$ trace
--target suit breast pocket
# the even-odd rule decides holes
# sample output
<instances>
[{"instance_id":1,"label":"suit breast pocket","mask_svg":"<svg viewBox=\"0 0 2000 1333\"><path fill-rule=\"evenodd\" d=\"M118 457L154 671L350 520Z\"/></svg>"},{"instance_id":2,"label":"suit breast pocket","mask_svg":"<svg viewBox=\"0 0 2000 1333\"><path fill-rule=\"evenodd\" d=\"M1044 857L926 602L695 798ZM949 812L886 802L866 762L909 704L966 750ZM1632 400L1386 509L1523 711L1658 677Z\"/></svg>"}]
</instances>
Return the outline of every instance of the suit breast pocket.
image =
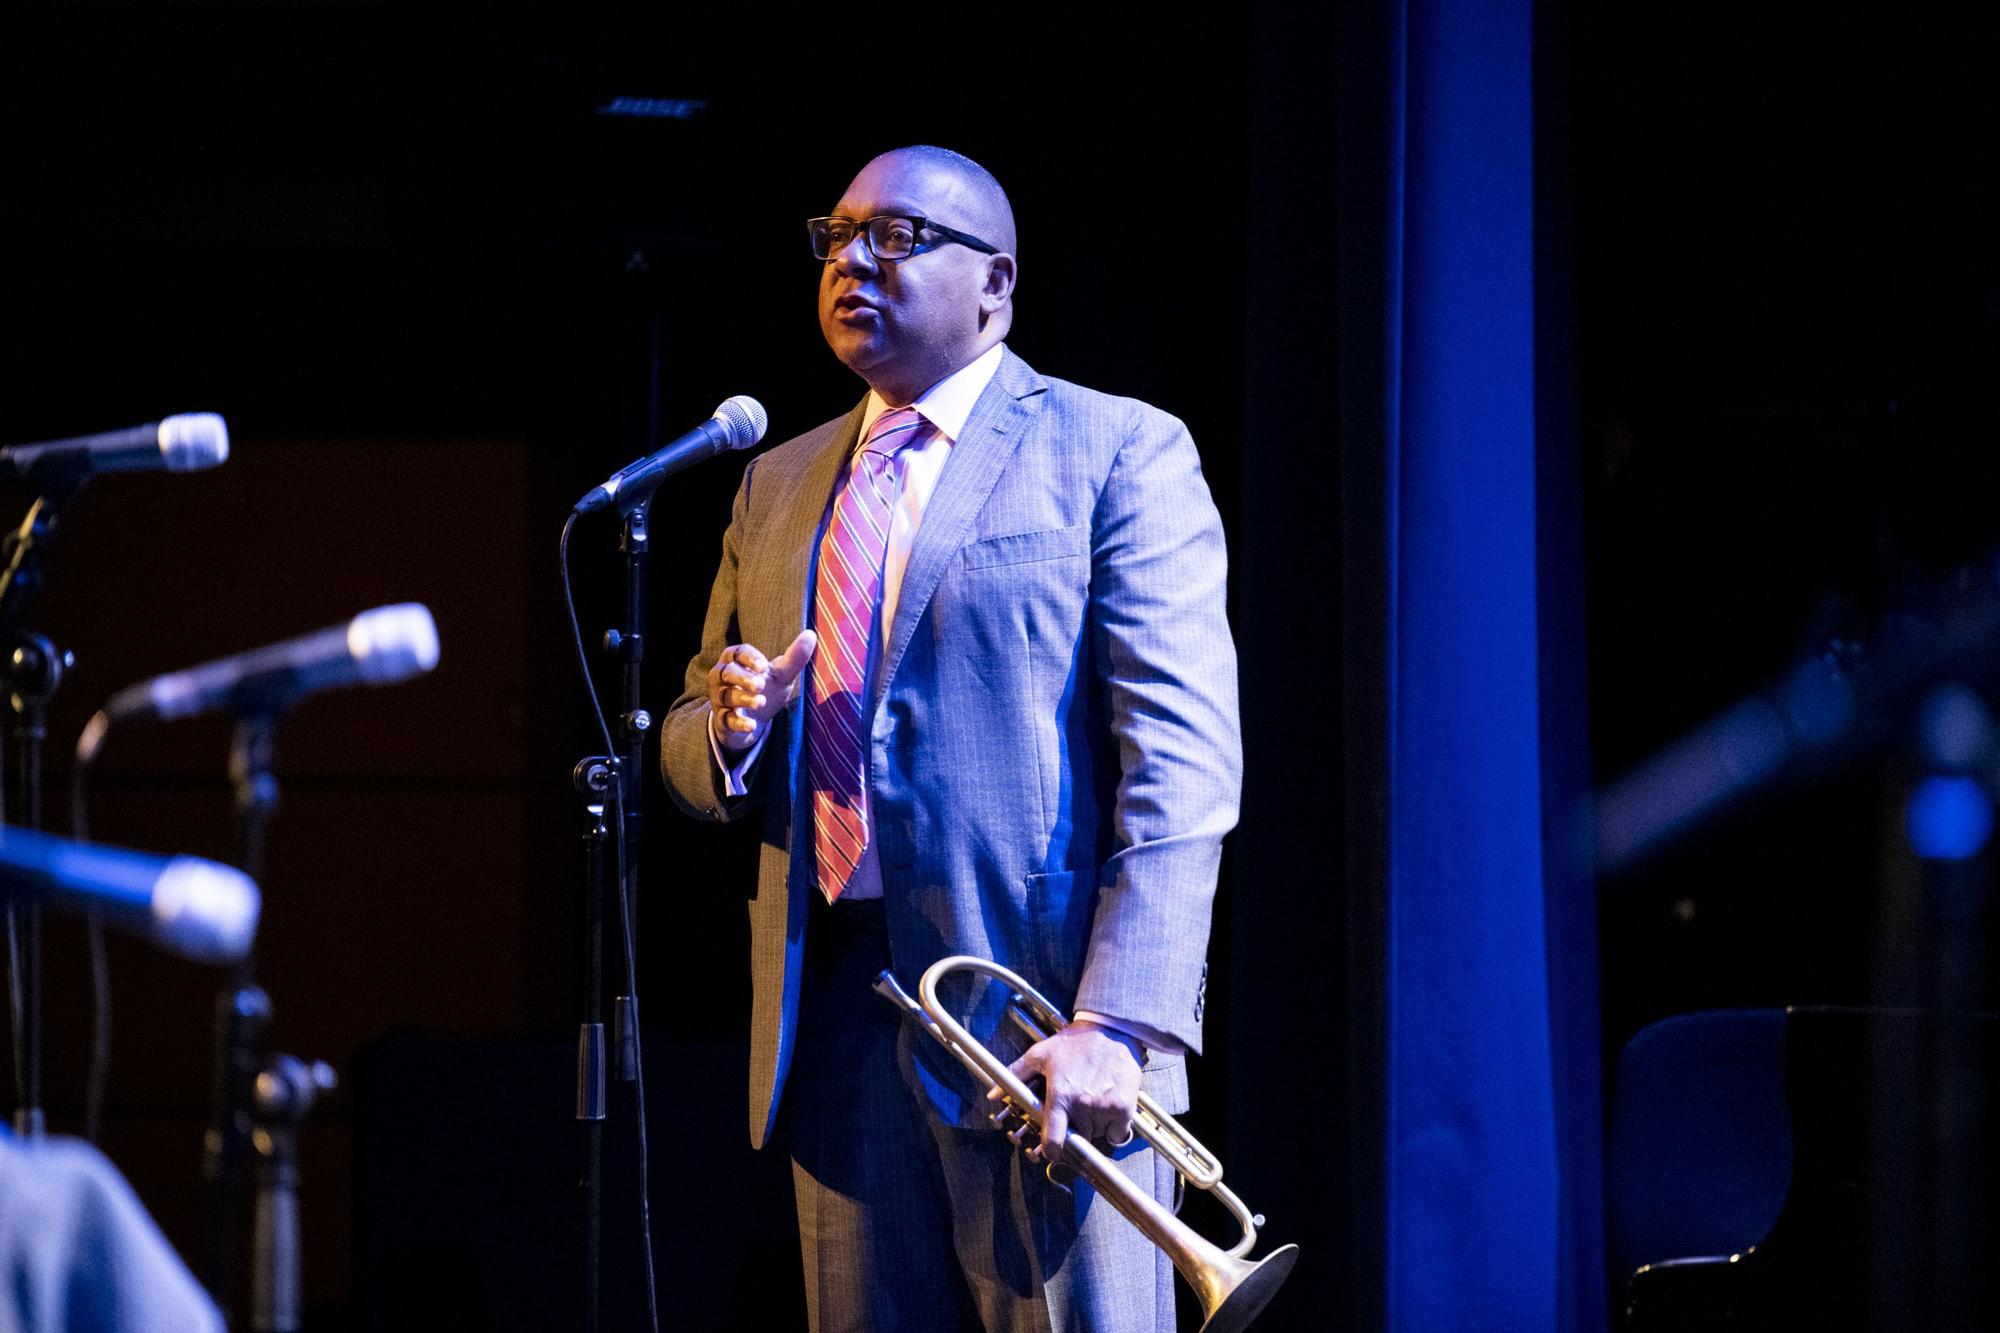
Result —
<instances>
[{"instance_id":1,"label":"suit breast pocket","mask_svg":"<svg viewBox=\"0 0 2000 1333\"><path fill-rule=\"evenodd\" d=\"M1079 687L1091 575L1087 526L1009 533L966 544L956 565L940 580L925 619L929 652L905 657L902 676L913 685L926 684L954 713L954 724L967 744L962 762L1010 786L1022 816L1039 817L1038 846L1058 827L1065 788L1064 740L1060 728L1072 692Z\"/></svg>"},{"instance_id":2,"label":"suit breast pocket","mask_svg":"<svg viewBox=\"0 0 2000 1333\"><path fill-rule=\"evenodd\" d=\"M1087 524L1068 527L998 535L972 542L963 548L962 563L966 570L1009 568L1027 564L1060 560L1087 559L1089 554L1089 532Z\"/></svg>"},{"instance_id":3,"label":"suit breast pocket","mask_svg":"<svg viewBox=\"0 0 2000 1333\"><path fill-rule=\"evenodd\" d=\"M1084 624L1092 572L1087 524L1073 527L1009 533L972 542L962 548L959 565L942 581L934 605L938 650L942 660L962 663L977 672L988 695L1012 696L1025 716L1048 717L1071 672Z\"/></svg>"}]
</instances>

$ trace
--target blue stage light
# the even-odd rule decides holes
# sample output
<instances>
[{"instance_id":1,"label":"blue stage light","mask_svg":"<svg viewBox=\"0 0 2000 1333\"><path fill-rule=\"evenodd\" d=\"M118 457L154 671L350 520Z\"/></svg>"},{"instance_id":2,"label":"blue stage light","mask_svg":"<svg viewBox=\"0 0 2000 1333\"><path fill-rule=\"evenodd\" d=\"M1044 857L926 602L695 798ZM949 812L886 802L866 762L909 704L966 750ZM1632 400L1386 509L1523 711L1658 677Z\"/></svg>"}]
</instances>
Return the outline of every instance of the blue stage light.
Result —
<instances>
[{"instance_id":1,"label":"blue stage light","mask_svg":"<svg viewBox=\"0 0 2000 1333\"><path fill-rule=\"evenodd\" d=\"M1969 777L1932 776L1922 781L1911 795L1906 810L1906 831L1910 845L1917 855L1926 859L1964 860L1982 851L1991 832L1994 818L1991 800L1980 783Z\"/></svg>"}]
</instances>

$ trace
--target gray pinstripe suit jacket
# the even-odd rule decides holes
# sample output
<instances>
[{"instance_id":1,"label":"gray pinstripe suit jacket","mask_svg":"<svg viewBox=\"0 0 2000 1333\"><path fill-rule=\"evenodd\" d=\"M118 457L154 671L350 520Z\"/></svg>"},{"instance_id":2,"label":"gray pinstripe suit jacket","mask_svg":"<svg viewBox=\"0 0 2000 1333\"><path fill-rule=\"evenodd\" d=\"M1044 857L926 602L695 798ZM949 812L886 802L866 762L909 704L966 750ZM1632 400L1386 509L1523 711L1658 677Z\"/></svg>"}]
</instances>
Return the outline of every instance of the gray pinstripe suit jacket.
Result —
<instances>
[{"instance_id":1,"label":"gray pinstripe suit jacket","mask_svg":"<svg viewBox=\"0 0 2000 1333\"><path fill-rule=\"evenodd\" d=\"M1018 971L1058 1004L1143 1022L1199 1049L1211 904L1223 836L1235 823L1241 775L1236 660L1226 617L1223 533L1190 436L1181 422L1144 404L1039 376L1009 350L958 439L923 517L870 693L870 792L896 971L909 986L932 961L952 953L980 954ZM706 672L726 645L743 641L777 653L809 622L817 532L860 425L861 407L754 459L745 472L724 541L700 647L662 730L662 770L676 802L695 816L726 821L761 812L763 841L751 916L753 992L750 1135L761 1147L773 1126L791 1054L813 858L799 699L778 718L742 799L726 797L709 750ZM925 1038L907 1064L944 1117L978 1123L967 1077ZM1146 1089L1174 1112L1186 1104L1183 1062L1155 1057L1146 1067ZM985 1033L1003 996L960 1016Z\"/></svg>"}]
</instances>

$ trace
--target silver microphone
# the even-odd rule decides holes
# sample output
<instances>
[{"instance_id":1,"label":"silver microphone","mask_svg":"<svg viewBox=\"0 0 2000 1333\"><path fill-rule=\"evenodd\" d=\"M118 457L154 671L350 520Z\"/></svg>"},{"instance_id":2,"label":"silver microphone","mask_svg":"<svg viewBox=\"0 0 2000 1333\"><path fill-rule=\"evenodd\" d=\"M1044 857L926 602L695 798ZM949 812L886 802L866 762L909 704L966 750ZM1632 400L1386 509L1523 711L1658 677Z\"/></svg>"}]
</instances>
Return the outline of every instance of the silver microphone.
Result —
<instances>
[{"instance_id":1,"label":"silver microphone","mask_svg":"<svg viewBox=\"0 0 2000 1333\"><path fill-rule=\"evenodd\" d=\"M226 962L244 958L253 943L261 907L259 889L247 875L227 865L191 856L163 856L75 840L18 828L0 828L0 897L22 894L67 911L100 911L111 924L148 938L166 950L197 961Z\"/></svg>"},{"instance_id":2,"label":"silver microphone","mask_svg":"<svg viewBox=\"0 0 2000 1333\"><path fill-rule=\"evenodd\" d=\"M166 721L223 709L241 716L275 712L313 692L353 684L383 685L400 681L433 670L439 658L439 641L432 614L420 603L407 603L374 608L344 624L145 680L117 692L91 721L78 745L78 758L88 763L110 723L132 720Z\"/></svg>"},{"instance_id":3,"label":"silver microphone","mask_svg":"<svg viewBox=\"0 0 2000 1333\"><path fill-rule=\"evenodd\" d=\"M670 475L726 451L748 448L760 441L768 428L768 413L756 399L739 394L720 404L711 418L654 453L620 470L604 483L584 495L574 506L575 513L588 513L617 502L622 508L639 504Z\"/></svg>"},{"instance_id":4,"label":"silver microphone","mask_svg":"<svg viewBox=\"0 0 2000 1333\"><path fill-rule=\"evenodd\" d=\"M0 450L0 459L19 476L26 476L38 467L46 469L66 466L89 474L140 471L191 471L217 467L229 457L229 439L225 420L216 413L184 413L133 428L15 446Z\"/></svg>"}]
</instances>

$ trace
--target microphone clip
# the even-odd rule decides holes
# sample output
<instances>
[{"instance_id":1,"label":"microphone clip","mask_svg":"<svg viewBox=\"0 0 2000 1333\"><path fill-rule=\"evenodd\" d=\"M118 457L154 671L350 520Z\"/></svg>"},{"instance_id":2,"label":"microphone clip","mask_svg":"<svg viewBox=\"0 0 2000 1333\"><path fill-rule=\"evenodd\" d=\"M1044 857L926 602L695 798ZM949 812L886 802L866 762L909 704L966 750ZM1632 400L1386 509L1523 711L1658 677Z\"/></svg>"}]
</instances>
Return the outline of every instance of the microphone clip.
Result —
<instances>
[{"instance_id":1,"label":"microphone clip","mask_svg":"<svg viewBox=\"0 0 2000 1333\"><path fill-rule=\"evenodd\" d=\"M572 782L578 793L587 796L608 794L617 778L619 763L616 758L605 756L589 756L578 762L573 769Z\"/></svg>"}]
</instances>

